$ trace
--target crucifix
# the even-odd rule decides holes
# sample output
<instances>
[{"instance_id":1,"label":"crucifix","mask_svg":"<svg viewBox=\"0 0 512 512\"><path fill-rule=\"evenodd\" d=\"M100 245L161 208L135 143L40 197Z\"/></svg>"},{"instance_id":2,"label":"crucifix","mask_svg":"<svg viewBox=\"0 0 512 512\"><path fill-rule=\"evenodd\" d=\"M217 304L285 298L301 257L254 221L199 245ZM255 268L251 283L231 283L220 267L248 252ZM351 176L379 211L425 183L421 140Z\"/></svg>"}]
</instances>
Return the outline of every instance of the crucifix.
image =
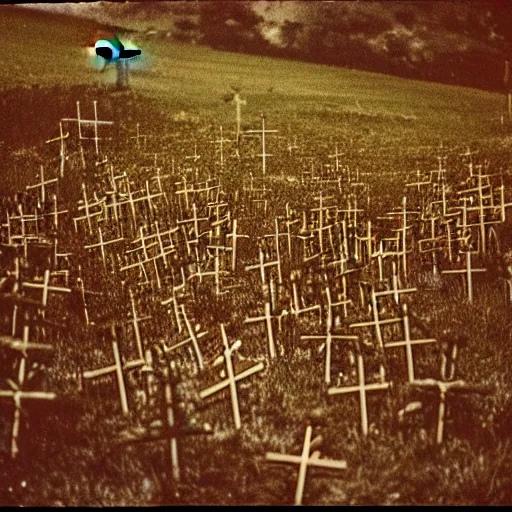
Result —
<instances>
[{"instance_id":1,"label":"crucifix","mask_svg":"<svg viewBox=\"0 0 512 512\"><path fill-rule=\"evenodd\" d=\"M239 407L237 386L236 383L264 369L264 364L261 362L236 375L232 360L232 353L240 348L241 344L240 340L229 346L224 326L221 322L220 326L224 350L222 358L226 368L227 379L220 382L200 392L200 398L204 399L224 389L229 388L234 422L237 430L241 428L241 423Z\"/></svg>"},{"instance_id":2,"label":"crucifix","mask_svg":"<svg viewBox=\"0 0 512 512\"><path fill-rule=\"evenodd\" d=\"M261 130L248 130L243 133L248 134L261 135L262 147L262 153L256 156L262 157L262 173L264 177L266 174L266 158L273 155L266 153L266 134L273 133L278 133L278 130L265 130L265 118L264 114L261 114L262 126Z\"/></svg>"},{"instance_id":3,"label":"crucifix","mask_svg":"<svg viewBox=\"0 0 512 512\"><path fill-rule=\"evenodd\" d=\"M58 141L60 141L60 154L59 152L60 160L60 178L64 178L64 167L66 158L65 151L66 149L64 140L69 137L69 132L64 135L63 136L62 121L59 121L59 126L60 136L46 141L44 142L47 144Z\"/></svg>"},{"instance_id":4,"label":"crucifix","mask_svg":"<svg viewBox=\"0 0 512 512\"><path fill-rule=\"evenodd\" d=\"M301 455L290 455L279 453L267 452L265 458L268 462L275 462L293 464L299 464L299 471L294 503L296 505L301 505L302 503L306 477L308 467L317 467L325 469L329 469L340 470L347 469L347 463L343 460L320 459L320 451L316 450L310 454L312 447L320 442L320 438L316 438L312 441L312 437L313 429L312 425L308 425L306 429L305 437Z\"/></svg>"},{"instance_id":5,"label":"crucifix","mask_svg":"<svg viewBox=\"0 0 512 512\"><path fill-rule=\"evenodd\" d=\"M334 395L358 392L360 404L361 420L362 432L365 437L368 433L368 421L367 398L367 392L372 391L379 391L388 390L392 387L390 382L385 382L383 378L381 382L367 384L365 377L363 355L359 350L357 354L358 376L359 381L358 385L343 387L332 387L328 389L328 395Z\"/></svg>"}]
</instances>

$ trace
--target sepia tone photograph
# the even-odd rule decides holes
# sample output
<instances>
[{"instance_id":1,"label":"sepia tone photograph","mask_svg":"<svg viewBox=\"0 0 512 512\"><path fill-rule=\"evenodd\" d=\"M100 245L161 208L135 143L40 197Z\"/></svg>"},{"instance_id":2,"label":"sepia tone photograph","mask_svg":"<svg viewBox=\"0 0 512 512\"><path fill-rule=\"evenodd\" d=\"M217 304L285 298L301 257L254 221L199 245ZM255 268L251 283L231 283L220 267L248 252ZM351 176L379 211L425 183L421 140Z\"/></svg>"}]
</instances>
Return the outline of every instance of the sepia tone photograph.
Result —
<instances>
[{"instance_id":1,"label":"sepia tone photograph","mask_svg":"<svg viewBox=\"0 0 512 512\"><path fill-rule=\"evenodd\" d=\"M242 1L186 0L180 1L107 1L1 4L0 10L0 506L67 506L304 505L512 505L512 44L512 3L493 1Z\"/></svg>"}]
</instances>

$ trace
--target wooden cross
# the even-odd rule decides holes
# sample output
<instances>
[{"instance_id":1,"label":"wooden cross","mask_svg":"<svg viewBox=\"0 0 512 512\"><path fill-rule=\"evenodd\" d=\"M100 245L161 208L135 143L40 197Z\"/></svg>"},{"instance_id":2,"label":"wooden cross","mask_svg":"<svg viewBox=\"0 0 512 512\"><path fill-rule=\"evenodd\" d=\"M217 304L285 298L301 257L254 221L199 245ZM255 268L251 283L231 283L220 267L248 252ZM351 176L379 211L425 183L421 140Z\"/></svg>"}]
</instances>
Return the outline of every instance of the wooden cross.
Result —
<instances>
[{"instance_id":1,"label":"wooden cross","mask_svg":"<svg viewBox=\"0 0 512 512\"><path fill-rule=\"evenodd\" d=\"M457 192L459 195L475 191L478 192L478 205L474 207L466 207L466 211L478 210L479 216L479 220L478 224L480 231L481 249L484 254L486 253L486 234L485 227L489 222L485 222L485 209L490 208L494 210L493 206L486 207L484 204L484 188L490 188L490 185L482 185L482 175L479 171L478 176L478 184L475 188L459 191ZM471 227L471 224L467 225ZM471 202L473 202L471 197ZM492 198L492 194L490 197Z\"/></svg>"},{"instance_id":2,"label":"wooden cross","mask_svg":"<svg viewBox=\"0 0 512 512\"><path fill-rule=\"evenodd\" d=\"M242 100L238 91L235 91L232 100L235 104L236 108L236 152L239 157L239 150L241 135L241 106L247 104L246 100Z\"/></svg>"},{"instance_id":3,"label":"wooden cross","mask_svg":"<svg viewBox=\"0 0 512 512\"><path fill-rule=\"evenodd\" d=\"M441 271L441 274L465 274L466 281L467 285L468 301L471 305L473 302L473 281L472 274L478 272L485 272L488 270L486 269L472 268L472 260L471 251L467 249L466 253L466 268L458 270L445 270Z\"/></svg>"},{"instance_id":4,"label":"wooden cross","mask_svg":"<svg viewBox=\"0 0 512 512\"><path fill-rule=\"evenodd\" d=\"M51 179L45 181L44 176L44 167L42 164L40 167L40 172L39 176L41 180L38 184L34 185L26 186L26 190L29 190L37 188L41 189L41 203L45 203L46 199L46 195L45 193L46 189L45 186L53 183L57 183L58 179L57 178Z\"/></svg>"},{"instance_id":5,"label":"wooden cross","mask_svg":"<svg viewBox=\"0 0 512 512\"><path fill-rule=\"evenodd\" d=\"M27 360L25 355L19 360L18 375L17 383L8 378L7 381L12 390L0 390L0 398L12 398L15 407L11 439L11 456L14 460L19 452L18 441L21 422L21 414L22 410L21 403L22 400L54 400L58 397L55 393L39 391L24 391L23 388L25 383L26 373L26 368ZM29 345L29 326L25 324L23 334L23 339L22 343L24 347L25 352Z\"/></svg>"},{"instance_id":6,"label":"wooden cross","mask_svg":"<svg viewBox=\"0 0 512 512\"><path fill-rule=\"evenodd\" d=\"M233 219L232 232L227 234L225 238L231 238L231 248L227 248L231 250L231 271L234 272L236 271L237 261L237 252L238 244L237 240L240 238L245 238L247 239L251 237L248 235L241 235L237 233L237 219Z\"/></svg>"},{"instance_id":7,"label":"wooden cross","mask_svg":"<svg viewBox=\"0 0 512 512\"><path fill-rule=\"evenodd\" d=\"M301 336L301 340L325 341L325 359L324 380L327 385L330 385L331 379L332 341L342 340L345 341L358 341L358 336L335 335L332 333L333 325L332 313L329 308L327 315L327 323L326 321L327 330L326 335L305 335Z\"/></svg>"},{"instance_id":8,"label":"wooden cross","mask_svg":"<svg viewBox=\"0 0 512 512\"><path fill-rule=\"evenodd\" d=\"M417 288L408 288L400 289L398 285L398 280L397 267L396 262L392 261L392 268L393 271L392 276L392 290L385 290L374 293L377 298L381 297L385 297L393 295L394 301L397 306L400 300L400 295L404 294L413 293L417 292Z\"/></svg>"},{"instance_id":9,"label":"wooden cross","mask_svg":"<svg viewBox=\"0 0 512 512\"><path fill-rule=\"evenodd\" d=\"M311 212L318 212L318 227L313 229L312 228L312 232L318 232L318 237L319 243L320 253L324 253L323 235L323 231L327 228L328 230L329 226L324 226L324 216L329 213L329 208L335 208L335 206L325 206L324 201L328 200L333 199L333 196L325 197L324 198L323 191L320 191L320 195L312 199L319 201L319 208L312 208Z\"/></svg>"},{"instance_id":10,"label":"wooden cross","mask_svg":"<svg viewBox=\"0 0 512 512\"><path fill-rule=\"evenodd\" d=\"M236 383L264 369L264 364L261 362L236 375L235 373L232 360L232 353L240 347L241 343L239 340L229 347L224 325L221 323L220 328L224 347L223 358L226 367L227 379L220 382L211 387L200 392L200 398L204 399L226 388L229 388L231 400L234 423L237 430L241 428L241 423L238 399L238 395Z\"/></svg>"},{"instance_id":11,"label":"wooden cross","mask_svg":"<svg viewBox=\"0 0 512 512\"><path fill-rule=\"evenodd\" d=\"M50 275L51 273L49 269L46 269L44 275L43 283L27 282L21 282L22 287L30 289L35 289L42 290L42 295L41 306L46 309L49 293L71 293L71 288L64 287L50 286Z\"/></svg>"},{"instance_id":12,"label":"wooden cross","mask_svg":"<svg viewBox=\"0 0 512 512\"><path fill-rule=\"evenodd\" d=\"M307 470L308 467L317 467L327 469L331 469L340 470L347 469L347 463L343 460L338 461L326 459L320 459L320 451L315 451L310 455L311 448L313 444L318 444L311 440L313 431L313 427L309 424L306 429L305 437L301 456L284 454L271 452L266 453L265 459L270 462L276 462L292 464L299 464L299 471L294 503L296 505L301 505L303 497Z\"/></svg>"},{"instance_id":13,"label":"wooden cross","mask_svg":"<svg viewBox=\"0 0 512 512\"><path fill-rule=\"evenodd\" d=\"M194 228L195 240L198 240L202 235L202 231L200 230L199 223L209 221L209 217L198 217L197 208L195 201L192 205L192 217L188 219L177 220L177 226L192 223Z\"/></svg>"},{"instance_id":14,"label":"wooden cross","mask_svg":"<svg viewBox=\"0 0 512 512\"><path fill-rule=\"evenodd\" d=\"M262 248L260 245L259 252L259 263L254 265L249 265L245 267L245 271L249 271L258 269L260 272L260 274L262 285L266 285L266 275L265 268L277 267L278 276L281 276L281 265L280 258L274 261L266 262L264 260L264 253ZM280 279L282 283L282 276Z\"/></svg>"},{"instance_id":15,"label":"wooden cross","mask_svg":"<svg viewBox=\"0 0 512 512\"><path fill-rule=\"evenodd\" d=\"M81 102L77 101L77 118L67 118L61 119L61 121L70 122L77 122L78 126L79 135L79 139L89 139L82 136L81 127L82 124L87 125L93 124L95 136L92 138L95 140L95 144L96 154L99 154L98 141L99 141L98 134L98 125L111 125L115 124L111 121L104 121L98 120L97 115L97 101L93 100L94 112L94 120L87 120L81 119L80 114L80 103Z\"/></svg>"},{"instance_id":16,"label":"wooden cross","mask_svg":"<svg viewBox=\"0 0 512 512\"><path fill-rule=\"evenodd\" d=\"M264 177L266 174L266 158L273 155L266 153L266 134L273 133L278 133L278 130L265 130L265 116L261 113L262 126L261 130L248 130L243 133L248 134L261 135L262 147L262 153L256 156L262 157L262 171Z\"/></svg>"},{"instance_id":17,"label":"wooden cross","mask_svg":"<svg viewBox=\"0 0 512 512\"><path fill-rule=\"evenodd\" d=\"M46 214L44 215L53 217L53 225L55 229L55 232L58 232L59 222L59 215L63 215L69 213L69 210L58 210L58 206L57 195L53 193L52 197L53 205L53 211Z\"/></svg>"},{"instance_id":18,"label":"wooden cross","mask_svg":"<svg viewBox=\"0 0 512 512\"><path fill-rule=\"evenodd\" d=\"M191 159L195 164L201 157L201 156L197 154L197 143L194 143L194 154L190 156L185 156L185 159Z\"/></svg>"},{"instance_id":19,"label":"wooden cross","mask_svg":"<svg viewBox=\"0 0 512 512\"><path fill-rule=\"evenodd\" d=\"M280 241L279 237L287 235L284 233L279 233L279 220L276 216L274 223L275 229L275 233L271 235L267 235L263 236L266 238L270 237L274 238L274 244L276 255L276 262L278 263L277 267L278 275L278 284L281 285L283 284L283 279L281 269L280 245Z\"/></svg>"},{"instance_id":20,"label":"wooden cross","mask_svg":"<svg viewBox=\"0 0 512 512\"><path fill-rule=\"evenodd\" d=\"M66 149L64 141L69 137L69 132L64 135L63 136L62 121L59 121L59 126L60 136L46 141L44 142L47 144L58 141L60 141L60 154L59 152L60 160L60 178L64 178L64 167L66 158L65 151Z\"/></svg>"},{"instance_id":21,"label":"wooden cross","mask_svg":"<svg viewBox=\"0 0 512 512\"><path fill-rule=\"evenodd\" d=\"M439 393L439 403L436 440L437 444L443 443L444 433L444 429L446 410L446 399L448 394L459 393L463 394L467 393L488 394L491 392L490 386L469 384L462 380L448 382L438 381L434 379L425 379L421 380L416 380L409 385L420 389L436 391Z\"/></svg>"},{"instance_id":22,"label":"wooden cross","mask_svg":"<svg viewBox=\"0 0 512 512\"><path fill-rule=\"evenodd\" d=\"M477 154L479 152L477 151L472 152L468 146L465 153L461 153L460 156L467 157L468 157L468 164L469 168L470 178L473 177L473 155Z\"/></svg>"},{"instance_id":23,"label":"wooden cross","mask_svg":"<svg viewBox=\"0 0 512 512\"><path fill-rule=\"evenodd\" d=\"M226 275L230 273L226 270L221 270L221 265L220 250L225 250L225 246L214 245L208 245L207 249L215 249L214 264L214 269L211 271L205 271L201 270L200 265L200 258L198 249L197 245L195 248L196 254L196 262L197 270L193 274L189 276L189 279L199 278L199 282L202 282L203 278L209 276L214 276L215 280L215 285L216 295L220 295L227 292L221 292L221 275Z\"/></svg>"},{"instance_id":24,"label":"wooden cross","mask_svg":"<svg viewBox=\"0 0 512 512\"><path fill-rule=\"evenodd\" d=\"M83 379L92 379L104 376L112 373L116 374L118 389L123 415L129 415L129 408L124 377L124 372L142 367L147 364L144 358L126 362L123 364L120 353L118 344L115 324L111 323L110 329L112 338L112 346L115 364L99 369L87 371L83 372Z\"/></svg>"},{"instance_id":25,"label":"wooden cross","mask_svg":"<svg viewBox=\"0 0 512 512\"><path fill-rule=\"evenodd\" d=\"M223 128L224 127L220 126L220 138L209 142L214 144L218 144L219 146L220 162L220 168L223 169L224 167L224 144L232 141L229 139L224 139L223 136Z\"/></svg>"},{"instance_id":26,"label":"wooden cross","mask_svg":"<svg viewBox=\"0 0 512 512\"><path fill-rule=\"evenodd\" d=\"M320 304L316 304L311 306L307 306L302 308L299 299L299 295L297 282L299 279L299 275L296 271L292 271L290 278L291 278L292 288L292 296L290 299L290 308L292 315L297 316L300 314L306 313L312 311L318 311L320 318L322 314L322 309Z\"/></svg>"},{"instance_id":27,"label":"wooden cross","mask_svg":"<svg viewBox=\"0 0 512 512\"><path fill-rule=\"evenodd\" d=\"M84 248L89 250L91 249L100 248L101 255L103 263L104 269L107 270L107 264L105 248L108 245L126 240L122 237L115 239L104 241L102 232L101 227L98 227L99 241L100 242L92 244L86 245L85 244Z\"/></svg>"},{"instance_id":28,"label":"wooden cross","mask_svg":"<svg viewBox=\"0 0 512 512\"><path fill-rule=\"evenodd\" d=\"M432 338L411 340L407 305L404 303L402 307L403 311L403 317L404 341L385 342L384 347L385 348L405 347L406 359L407 363L408 379L409 383L412 383L415 379L413 349L414 344L415 345L435 343L438 341Z\"/></svg>"},{"instance_id":29,"label":"wooden cross","mask_svg":"<svg viewBox=\"0 0 512 512\"><path fill-rule=\"evenodd\" d=\"M327 278L327 274L324 274L325 288L324 288L327 304L326 303L327 318L327 322L334 326L336 322L335 321L334 308L338 307L343 306L344 313L345 319L348 315L347 306L352 303L352 299L347 299L346 280L342 275L342 280L343 292L341 296L341 301L333 302L331 294L331 290Z\"/></svg>"},{"instance_id":30,"label":"wooden cross","mask_svg":"<svg viewBox=\"0 0 512 512\"><path fill-rule=\"evenodd\" d=\"M204 363L202 354L199 345L199 339L207 335L207 332L203 332L197 333L192 326L188 317L186 313L184 305L180 305L181 309L181 314L185 322L189 337L188 338L173 345L169 347L164 347L164 352L169 353L189 343L193 344L192 345L193 349L199 369L200 370L204 370Z\"/></svg>"},{"instance_id":31,"label":"wooden cross","mask_svg":"<svg viewBox=\"0 0 512 512\"><path fill-rule=\"evenodd\" d=\"M332 387L328 389L328 395L332 396L333 395L343 394L355 392L359 392L361 417L362 432L365 437L368 433L368 422L367 399L366 394L370 391L379 391L391 389L391 383L383 381L379 383L374 383L366 384L364 369L364 365L363 356L359 350L357 357L359 384L355 386L339 387Z\"/></svg>"},{"instance_id":32,"label":"wooden cross","mask_svg":"<svg viewBox=\"0 0 512 512\"><path fill-rule=\"evenodd\" d=\"M329 158L334 158L335 160L335 168L336 176L339 176L339 157L343 155L345 153L339 153L338 150L338 146L336 143L335 148L335 153L331 155L328 155Z\"/></svg>"},{"instance_id":33,"label":"wooden cross","mask_svg":"<svg viewBox=\"0 0 512 512\"><path fill-rule=\"evenodd\" d=\"M363 213L364 209L357 208L357 196L353 196L351 195L347 200L347 208L345 209L337 208L337 213L347 213L347 220L350 226L358 226L358 213ZM352 203L351 197L352 197L353 201Z\"/></svg>"},{"instance_id":34,"label":"wooden cross","mask_svg":"<svg viewBox=\"0 0 512 512\"><path fill-rule=\"evenodd\" d=\"M86 215L74 218L75 231L77 231L77 221L84 219L87 219L90 234L93 235L91 219L95 217L104 214L102 209L96 212L91 213L90 209L94 207L101 206L106 202L106 198L102 198L101 200L97 200L93 203L89 203L87 196L86 186L85 183L82 183L82 204L78 206L78 211L84 210Z\"/></svg>"},{"instance_id":35,"label":"wooden cross","mask_svg":"<svg viewBox=\"0 0 512 512\"><path fill-rule=\"evenodd\" d=\"M170 442L170 452L172 475L174 482L179 482L181 478L178 457L178 437L183 435L204 434L213 434L211 427L207 424L203 424L202 428L193 430L189 429L180 428L176 425L177 405L175 398L176 394L175 389L176 379L173 380L169 373L167 367L164 371L165 385L164 390L166 413L166 426L164 434Z\"/></svg>"},{"instance_id":36,"label":"wooden cross","mask_svg":"<svg viewBox=\"0 0 512 512\"><path fill-rule=\"evenodd\" d=\"M164 406L162 411L163 421L163 427L160 433L156 435L150 432L143 436L132 437L128 431L130 437L126 440L121 441L123 444L142 443L158 441L166 441L168 444L172 481L177 485L181 480L181 473L179 461L179 447L178 442L182 437L194 435L203 435L214 434L210 425L206 423L198 427L192 426L180 426L177 420L179 413L178 404L176 398L176 387L179 382L175 363L172 362L163 368L161 373L164 382L163 391L164 398L163 402Z\"/></svg>"},{"instance_id":37,"label":"wooden cross","mask_svg":"<svg viewBox=\"0 0 512 512\"><path fill-rule=\"evenodd\" d=\"M5 335L0 335L0 346L7 347L12 350L18 351L24 356L22 357L27 357L27 350L36 350L51 351L53 350L53 346L49 344L39 343L33 342L29 342L24 339L14 338L16 337Z\"/></svg>"},{"instance_id":38,"label":"wooden cross","mask_svg":"<svg viewBox=\"0 0 512 512\"><path fill-rule=\"evenodd\" d=\"M408 183L404 186L409 187L417 187L418 194L419 193L421 193L421 189L420 187L428 185L432 184L431 183L431 175L428 181L419 181L422 179L421 176L421 171L418 169L416 173L418 182Z\"/></svg>"},{"instance_id":39,"label":"wooden cross","mask_svg":"<svg viewBox=\"0 0 512 512\"><path fill-rule=\"evenodd\" d=\"M400 323L402 319L396 318L380 319L377 301L376 291L372 288L371 297L371 306L373 318L373 321L369 321L354 323L350 325L350 328L357 328L374 326L377 340L379 347L382 348L384 347L381 326L386 325Z\"/></svg>"},{"instance_id":40,"label":"wooden cross","mask_svg":"<svg viewBox=\"0 0 512 512\"><path fill-rule=\"evenodd\" d=\"M144 140L144 150L146 147L147 137L149 136L145 135L140 135L139 130L139 123L137 123L136 126L136 136L132 136L128 138L132 139L136 139L137 148L138 146L139 148L140 144L139 140L142 139Z\"/></svg>"},{"instance_id":41,"label":"wooden cross","mask_svg":"<svg viewBox=\"0 0 512 512\"><path fill-rule=\"evenodd\" d=\"M274 359L276 356L276 352L273 332L272 323L272 318L274 318L271 313L271 306L269 302L265 302L265 312L264 316L256 317L249 317L244 320L244 324L246 324L265 321L265 323L268 342L269 355L270 359Z\"/></svg>"},{"instance_id":42,"label":"wooden cross","mask_svg":"<svg viewBox=\"0 0 512 512\"><path fill-rule=\"evenodd\" d=\"M144 359L144 353L145 353L141 336L139 324L140 322L152 319L150 315L139 317L137 313L136 303L133 291L130 288L129 292L131 308L132 317L129 322L132 323L137 347L138 355L140 359Z\"/></svg>"},{"instance_id":43,"label":"wooden cross","mask_svg":"<svg viewBox=\"0 0 512 512\"><path fill-rule=\"evenodd\" d=\"M298 137L294 136L293 140L293 144L290 140L287 147L287 148L290 158L292 155L292 151L299 148L297 145L297 138Z\"/></svg>"}]
</instances>

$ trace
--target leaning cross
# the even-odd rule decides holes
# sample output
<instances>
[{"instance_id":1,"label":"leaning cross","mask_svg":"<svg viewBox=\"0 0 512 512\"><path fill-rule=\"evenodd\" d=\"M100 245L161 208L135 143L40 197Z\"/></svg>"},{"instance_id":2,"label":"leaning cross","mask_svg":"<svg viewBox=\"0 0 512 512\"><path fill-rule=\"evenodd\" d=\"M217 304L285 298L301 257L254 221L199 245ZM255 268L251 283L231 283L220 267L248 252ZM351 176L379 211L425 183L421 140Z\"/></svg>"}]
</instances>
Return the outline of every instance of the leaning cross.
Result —
<instances>
[{"instance_id":1,"label":"leaning cross","mask_svg":"<svg viewBox=\"0 0 512 512\"><path fill-rule=\"evenodd\" d=\"M224 325L225 324L221 324L221 332L224 348L223 359L226 367L227 379L220 382L211 387L200 392L200 398L204 399L224 389L229 387L230 392L233 416L236 430L241 429L241 423L238 399L238 395L236 383L264 369L264 364L261 362L236 375L235 373L232 361L232 353L240 347L241 341L235 343L229 347Z\"/></svg>"},{"instance_id":2,"label":"leaning cross","mask_svg":"<svg viewBox=\"0 0 512 512\"><path fill-rule=\"evenodd\" d=\"M270 462L290 463L299 465L299 471L295 496L295 505L301 505L304 491L306 475L308 466L329 469L334 469L338 470L347 469L347 463L343 460L338 461L326 459L320 459L320 451L315 451L310 455L311 445L313 444L311 439L313 430L312 426L308 425L306 430L304 442L301 456L270 452L266 453L265 459Z\"/></svg>"}]
</instances>

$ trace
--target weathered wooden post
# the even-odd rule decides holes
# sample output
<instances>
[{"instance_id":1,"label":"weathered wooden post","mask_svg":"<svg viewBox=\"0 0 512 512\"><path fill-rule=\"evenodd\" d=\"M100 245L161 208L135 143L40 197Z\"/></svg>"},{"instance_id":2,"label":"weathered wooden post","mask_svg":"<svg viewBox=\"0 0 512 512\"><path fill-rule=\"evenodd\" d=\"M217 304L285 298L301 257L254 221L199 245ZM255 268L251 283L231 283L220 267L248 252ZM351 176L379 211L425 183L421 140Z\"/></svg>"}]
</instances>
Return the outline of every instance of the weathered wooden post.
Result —
<instances>
[{"instance_id":1,"label":"weathered wooden post","mask_svg":"<svg viewBox=\"0 0 512 512\"><path fill-rule=\"evenodd\" d=\"M116 62L116 71L117 75L116 86L119 89L129 89L129 64L127 60L123 59L118 59Z\"/></svg>"},{"instance_id":2,"label":"weathered wooden post","mask_svg":"<svg viewBox=\"0 0 512 512\"><path fill-rule=\"evenodd\" d=\"M510 61L506 60L505 62L504 83L505 88L507 93L507 103L508 121L510 122L512 119L512 85L510 81Z\"/></svg>"}]
</instances>

